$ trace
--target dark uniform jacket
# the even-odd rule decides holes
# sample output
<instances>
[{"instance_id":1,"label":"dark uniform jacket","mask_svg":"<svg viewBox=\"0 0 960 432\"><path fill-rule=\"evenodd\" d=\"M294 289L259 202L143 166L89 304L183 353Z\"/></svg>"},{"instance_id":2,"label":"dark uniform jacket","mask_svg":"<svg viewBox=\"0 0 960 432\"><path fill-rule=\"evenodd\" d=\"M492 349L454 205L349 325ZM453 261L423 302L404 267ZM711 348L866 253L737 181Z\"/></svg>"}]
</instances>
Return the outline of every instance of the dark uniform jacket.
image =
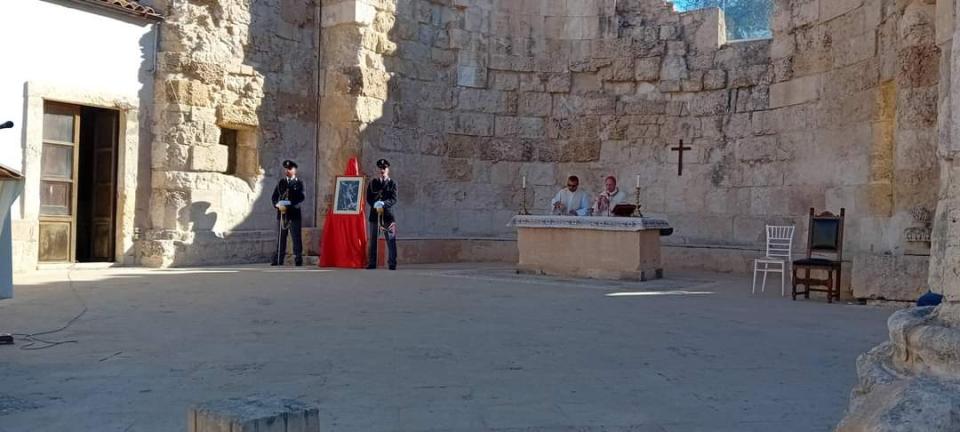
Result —
<instances>
[{"instance_id":1,"label":"dark uniform jacket","mask_svg":"<svg viewBox=\"0 0 960 432\"><path fill-rule=\"evenodd\" d=\"M396 221L392 209L397 201L397 186L393 179L389 179L385 182L378 177L371 180L368 184L366 195L366 201L370 208L368 220L374 223L378 223L378 215L376 210L373 206L378 201L384 201L383 225L387 227Z\"/></svg>"},{"instance_id":2,"label":"dark uniform jacket","mask_svg":"<svg viewBox=\"0 0 960 432\"><path fill-rule=\"evenodd\" d=\"M299 220L301 217L301 210L299 206L305 199L304 188L302 181L298 178L291 179L284 177L277 184L272 195L272 203L276 206L277 202L285 199L291 202L291 206L288 206L286 216L288 220ZM277 218L280 219L280 212L277 208Z\"/></svg>"}]
</instances>

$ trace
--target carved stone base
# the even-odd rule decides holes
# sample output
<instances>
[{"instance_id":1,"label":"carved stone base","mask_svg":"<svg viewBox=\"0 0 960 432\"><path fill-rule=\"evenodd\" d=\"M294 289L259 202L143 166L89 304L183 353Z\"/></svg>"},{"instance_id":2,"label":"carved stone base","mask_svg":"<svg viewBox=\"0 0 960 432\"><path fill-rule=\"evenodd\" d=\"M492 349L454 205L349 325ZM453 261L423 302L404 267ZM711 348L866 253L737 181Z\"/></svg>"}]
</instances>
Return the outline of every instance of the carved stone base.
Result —
<instances>
[{"instance_id":1,"label":"carved stone base","mask_svg":"<svg viewBox=\"0 0 960 432\"><path fill-rule=\"evenodd\" d=\"M846 416L837 428L838 432L943 432L960 430L960 329L958 325L960 308L956 305L944 305L939 308L917 308L896 312L888 321L891 340L862 355L858 360L859 385L852 392L850 405Z\"/></svg>"}]
</instances>

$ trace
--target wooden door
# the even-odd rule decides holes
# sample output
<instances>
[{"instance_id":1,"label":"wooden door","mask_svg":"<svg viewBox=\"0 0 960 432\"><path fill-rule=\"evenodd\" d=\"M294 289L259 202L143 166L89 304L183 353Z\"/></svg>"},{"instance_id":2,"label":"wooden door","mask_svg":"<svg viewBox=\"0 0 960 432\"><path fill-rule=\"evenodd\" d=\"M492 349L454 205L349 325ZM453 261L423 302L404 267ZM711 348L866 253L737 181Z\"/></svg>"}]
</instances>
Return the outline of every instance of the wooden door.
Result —
<instances>
[{"instance_id":1,"label":"wooden door","mask_svg":"<svg viewBox=\"0 0 960 432\"><path fill-rule=\"evenodd\" d=\"M118 143L118 112L109 110L99 110L94 118L92 170L92 199L93 203L90 217L91 261L114 261L115 235L115 219L116 147Z\"/></svg>"},{"instance_id":2,"label":"wooden door","mask_svg":"<svg viewBox=\"0 0 960 432\"><path fill-rule=\"evenodd\" d=\"M76 213L77 175L78 154L80 130L80 107L48 102L44 105L42 154L41 159L39 233L39 262L72 262L75 258L76 226L75 217Z\"/></svg>"}]
</instances>

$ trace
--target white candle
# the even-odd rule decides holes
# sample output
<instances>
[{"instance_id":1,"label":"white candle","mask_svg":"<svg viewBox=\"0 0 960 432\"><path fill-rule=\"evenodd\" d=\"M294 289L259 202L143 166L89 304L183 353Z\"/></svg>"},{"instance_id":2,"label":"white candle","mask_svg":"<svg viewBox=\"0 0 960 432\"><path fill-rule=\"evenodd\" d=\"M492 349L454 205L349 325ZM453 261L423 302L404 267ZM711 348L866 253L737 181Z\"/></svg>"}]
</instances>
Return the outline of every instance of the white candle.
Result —
<instances>
[{"instance_id":1,"label":"white candle","mask_svg":"<svg viewBox=\"0 0 960 432\"><path fill-rule=\"evenodd\" d=\"M522 181L522 188L526 188L527 179L526 176L523 176Z\"/></svg>"},{"instance_id":2,"label":"white candle","mask_svg":"<svg viewBox=\"0 0 960 432\"><path fill-rule=\"evenodd\" d=\"M639 175L637 175L636 180L636 186L639 190L640 187L641 181L641 176Z\"/></svg>"}]
</instances>

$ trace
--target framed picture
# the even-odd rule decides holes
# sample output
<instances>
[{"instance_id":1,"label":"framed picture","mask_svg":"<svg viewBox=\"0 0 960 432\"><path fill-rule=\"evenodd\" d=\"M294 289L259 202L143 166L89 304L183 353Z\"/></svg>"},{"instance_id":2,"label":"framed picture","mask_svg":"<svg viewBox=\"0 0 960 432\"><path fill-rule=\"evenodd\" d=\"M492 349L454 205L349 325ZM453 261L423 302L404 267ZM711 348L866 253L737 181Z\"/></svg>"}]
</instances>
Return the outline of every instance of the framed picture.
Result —
<instances>
[{"instance_id":1,"label":"framed picture","mask_svg":"<svg viewBox=\"0 0 960 432\"><path fill-rule=\"evenodd\" d=\"M333 214L360 214L363 205L364 177L359 177L337 176L336 181L335 196Z\"/></svg>"}]
</instances>

